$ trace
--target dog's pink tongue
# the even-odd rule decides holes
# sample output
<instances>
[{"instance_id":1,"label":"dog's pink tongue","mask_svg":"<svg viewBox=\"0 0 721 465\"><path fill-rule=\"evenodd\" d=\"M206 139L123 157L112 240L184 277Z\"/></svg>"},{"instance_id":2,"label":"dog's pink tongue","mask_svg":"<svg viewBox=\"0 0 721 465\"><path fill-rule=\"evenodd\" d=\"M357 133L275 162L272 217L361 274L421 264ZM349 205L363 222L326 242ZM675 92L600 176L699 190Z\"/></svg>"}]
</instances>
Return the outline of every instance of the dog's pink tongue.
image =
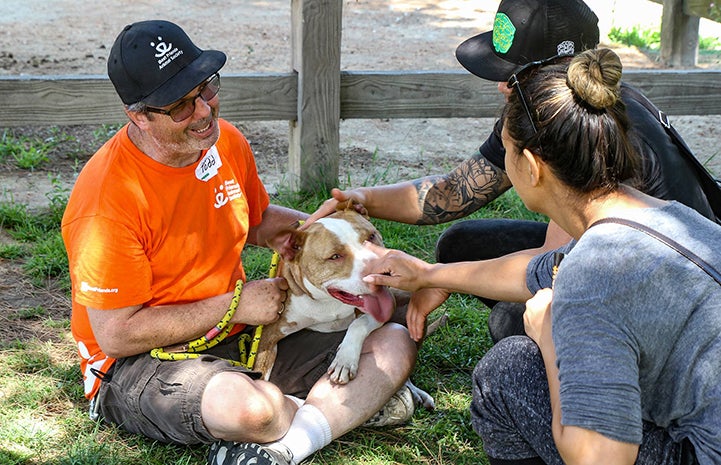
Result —
<instances>
[{"instance_id":1,"label":"dog's pink tongue","mask_svg":"<svg viewBox=\"0 0 721 465\"><path fill-rule=\"evenodd\" d=\"M367 294L363 296L364 300L364 306L360 309L364 312L370 314L373 318L382 323L386 322L391 318L395 305L394 299L389 290L385 287L379 287L378 291L372 294Z\"/></svg>"}]
</instances>

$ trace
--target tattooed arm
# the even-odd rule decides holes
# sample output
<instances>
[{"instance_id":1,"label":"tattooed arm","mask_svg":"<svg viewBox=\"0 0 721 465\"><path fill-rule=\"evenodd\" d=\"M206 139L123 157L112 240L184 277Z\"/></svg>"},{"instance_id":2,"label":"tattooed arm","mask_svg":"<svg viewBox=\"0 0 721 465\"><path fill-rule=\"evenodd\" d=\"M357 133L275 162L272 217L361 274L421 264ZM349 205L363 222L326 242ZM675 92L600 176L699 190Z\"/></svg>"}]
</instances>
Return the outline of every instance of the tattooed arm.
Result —
<instances>
[{"instance_id":1,"label":"tattooed arm","mask_svg":"<svg viewBox=\"0 0 721 465\"><path fill-rule=\"evenodd\" d=\"M333 213L338 203L352 199L364 206L368 215L372 217L411 224L425 225L443 223L467 216L495 199L512 186L503 167L505 153L502 143L502 120L498 119L495 124L492 132L473 156L463 162L451 172L444 175L430 176L396 184L357 188L344 191L337 189L331 190L332 197L324 202L322 206L307 219L306 224Z\"/></svg>"},{"instance_id":2,"label":"tattooed arm","mask_svg":"<svg viewBox=\"0 0 721 465\"><path fill-rule=\"evenodd\" d=\"M430 176L411 181L389 185L357 188L345 191L333 189L332 198L326 201L307 221L310 222L334 212L338 202L352 199L363 205L371 217L419 225L443 223L468 215L496 198L512 186L504 171L490 162L477 152L473 157L461 163L456 169L445 175Z\"/></svg>"},{"instance_id":3,"label":"tattooed arm","mask_svg":"<svg viewBox=\"0 0 721 465\"><path fill-rule=\"evenodd\" d=\"M419 224L434 224L446 222L467 216L489 203L511 187L511 183L505 172L490 162L477 152L473 157L465 161L448 174L441 176L432 176L419 179L412 182L416 186L418 207L422 212L422 216L415 222Z\"/></svg>"}]
</instances>

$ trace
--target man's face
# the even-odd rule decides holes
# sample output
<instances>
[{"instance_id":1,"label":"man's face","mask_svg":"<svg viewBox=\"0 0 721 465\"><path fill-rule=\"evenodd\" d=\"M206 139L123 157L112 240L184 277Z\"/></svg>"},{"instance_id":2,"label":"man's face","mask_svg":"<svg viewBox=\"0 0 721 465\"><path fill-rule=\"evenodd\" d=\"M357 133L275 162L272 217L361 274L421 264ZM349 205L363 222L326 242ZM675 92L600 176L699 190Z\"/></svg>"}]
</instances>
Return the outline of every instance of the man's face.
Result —
<instances>
[{"instance_id":1,"label":"man's face","mask_svg":"<svg viewBox=\"0 0 721 465\"><path fill-rule=\"evenodd\" d=\"M507 82L498 82L497 84L497 88L499 92L503 94L505 98L505 101L508 102L509 97L512 91L513 90L509 87Z\"/></svg>"},{"instance_id":2,"label":"man's face","mask_svg":"<svg viewBox=\"0 0 721 465\"><path fill-rule=\"evenodd\" d=\"M218 140L219 134L218 118L219 110L219 98L217 94L207 101L198 93L206 83L203 83L192 90L177 102L157 109L160 110L171 110L180 104L194 104L194 109L188 118L176 122L168 115L155 112L146 114L148 122L143 129L155 142L157 147L169 154L175 153L180 154L195 153L199 151L208 149Z\"/></svg>"}]
</instances>

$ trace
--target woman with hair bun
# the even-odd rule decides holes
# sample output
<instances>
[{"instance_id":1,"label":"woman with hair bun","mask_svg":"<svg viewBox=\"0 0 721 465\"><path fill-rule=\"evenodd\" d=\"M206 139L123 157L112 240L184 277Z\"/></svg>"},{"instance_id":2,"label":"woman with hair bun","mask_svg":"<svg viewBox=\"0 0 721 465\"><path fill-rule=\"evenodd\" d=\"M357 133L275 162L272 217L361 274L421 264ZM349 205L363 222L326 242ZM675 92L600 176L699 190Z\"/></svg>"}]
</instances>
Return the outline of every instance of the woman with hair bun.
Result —
<instances>
[{"instance_id":1,"label":"woman with hair bun","mask_svg":"<svg viewBox=\"0 0 721 465\"><path fill-rule=\"evenodd\" d=\"M629 123L619 93L622 65L612 50L601 49L526 67L511 77L512 93L505 109L503 138L508 174L527 208L548 215L577 241L559 267L553 289L541 289L526 305L524 319L527 336L515 336L502 340L485 355L474 371L474 393L471 408L474 427L481 436L492 464L580 463L639 464L721 463L721 304L721 285L690 259L657 238L622 221L630 220L674 240L681 250L702 257L712 268L721 269L721 227L685 206L653 198L623 183L630 177L639 160L628 138Z\"/></svg>"},{"instance_id":2,"label":"woman with hair bun","mask_svg":"<svg viewBox=\"0 0 721 465\"><path fill-rule=\"evenodd\" d=\"M506 172L527 208L545 214L575 239L570 245L532 260L556 259L553 289L526 289L537 293L527 302L524 317L526 335L503 338L479 362L473 374L472 425L483 441L490 464L721 464L721 280L721 226L676 201L658 200L628 185L639 159L629 138L629 122L619 94L622 65L612 50L600 49L530 64L512 75L508 83L512 91L502 116ZM483 294L494 287L522 294L535 264L497 266L497 275L486 272L481 261L431 265L399 251L386 251L365 279L373 284L393 286L411 291L426 288ZM409 306L408 325L412 338L421 339L427 313Z\"/></svg>"}]
</instances>

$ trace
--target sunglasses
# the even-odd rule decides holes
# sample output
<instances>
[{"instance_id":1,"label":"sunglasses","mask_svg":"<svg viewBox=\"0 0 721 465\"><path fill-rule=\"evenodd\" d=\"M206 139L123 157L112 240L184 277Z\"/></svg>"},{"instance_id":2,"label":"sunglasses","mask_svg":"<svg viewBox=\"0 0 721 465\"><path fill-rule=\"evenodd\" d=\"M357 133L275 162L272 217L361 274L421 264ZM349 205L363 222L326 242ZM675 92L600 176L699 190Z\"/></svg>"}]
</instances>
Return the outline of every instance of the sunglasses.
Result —
<instances>
[{"instance_id":1,"label":"sunglasses","mask_svg":"<svg viewBox=\"0 0 721 465\"><path fill-rule=\"evenodd\" d=\"M208 102L216 96L220 89L220 76L216 73L207 80L203 84L195 95L182 100L168 110L152 107L146 107L146 111L165 115L169 116L175 122L180 122L187 119L192 116L195 111L195 102L198 97L202 98L204 102Z\"/></svg>"},{"instance_id":2,"label":"sunglasses","mask_svg":"<svg viewBox=\"0 0 721 465\"><path fill-rule=\"evenodd\" d=\"M529 102L526 97L521 87L519 77L521 78L535 69L550 63L561 57L572 56L569 54L560 54L541 60L530 62L524 65L511 75L507 82L508 88L516 88L519 94L519 98L530 121L534 134L538 132L534 122Z\"/></svg>"}]
</instances>

